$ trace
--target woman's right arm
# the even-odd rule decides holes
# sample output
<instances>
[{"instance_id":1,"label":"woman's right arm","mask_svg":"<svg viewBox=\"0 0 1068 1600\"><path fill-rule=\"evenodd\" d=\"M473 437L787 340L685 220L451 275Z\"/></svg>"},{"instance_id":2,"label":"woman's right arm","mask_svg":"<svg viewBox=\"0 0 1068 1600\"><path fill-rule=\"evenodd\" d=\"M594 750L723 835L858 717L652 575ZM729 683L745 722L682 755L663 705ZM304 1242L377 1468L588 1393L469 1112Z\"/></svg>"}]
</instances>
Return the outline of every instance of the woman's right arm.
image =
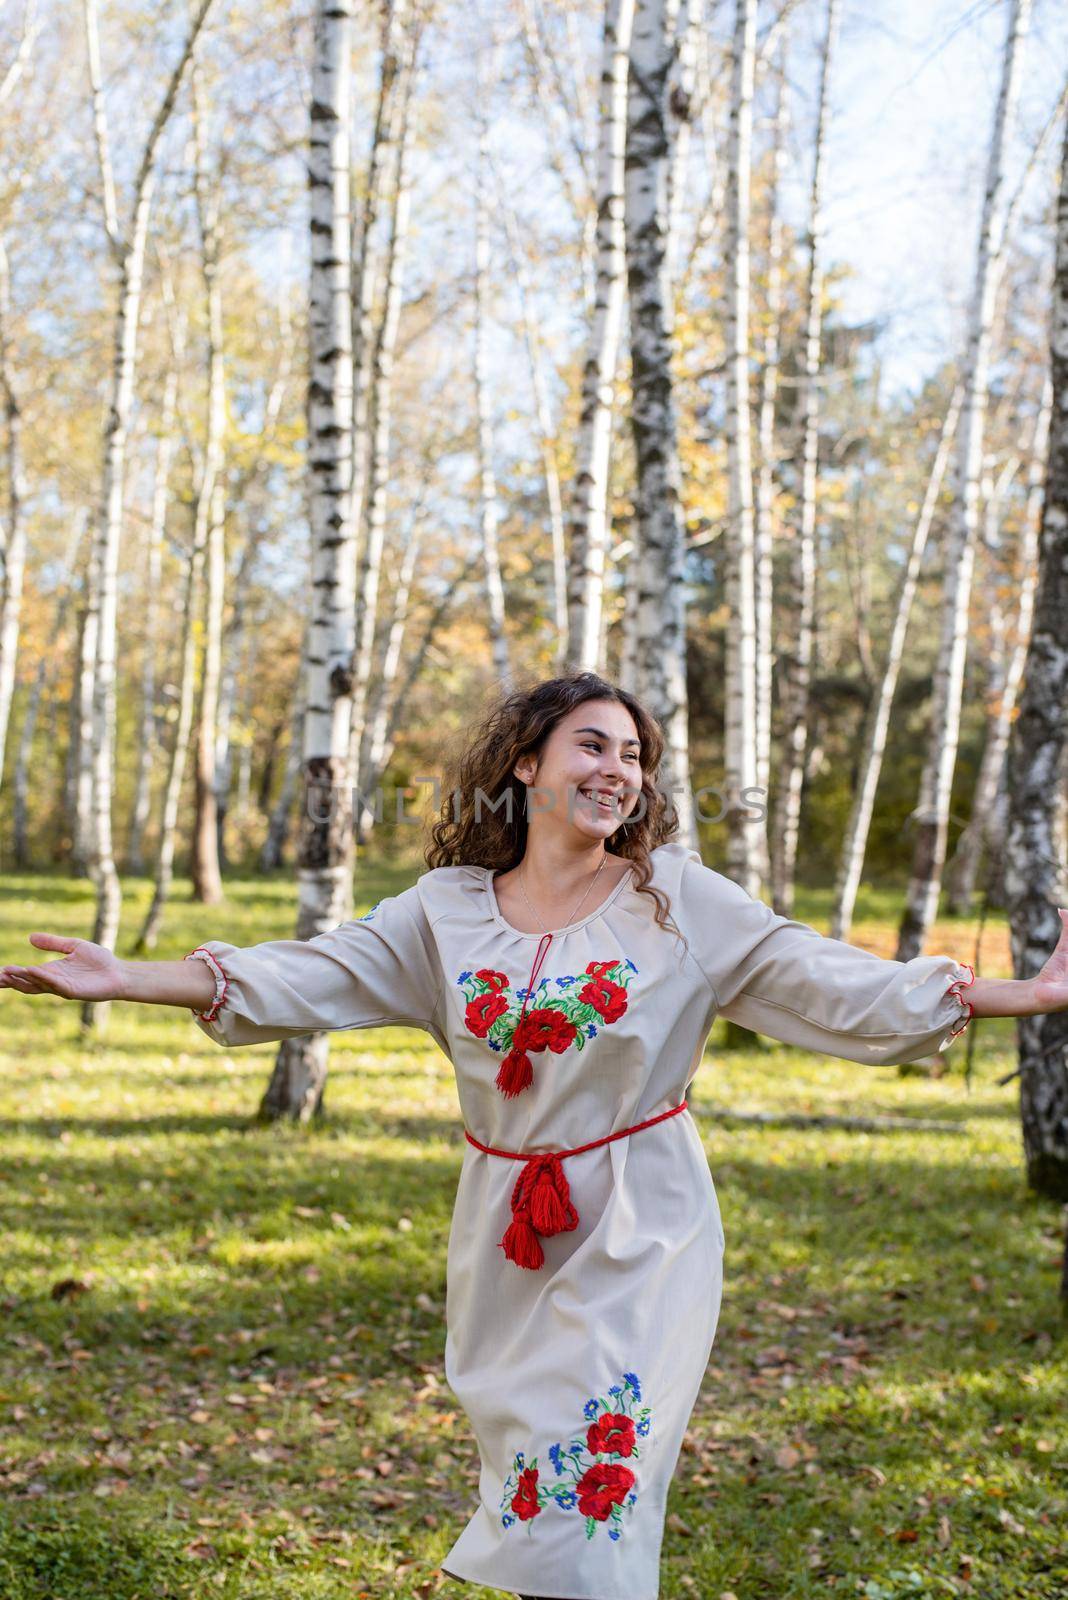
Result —
<instances>
[{"instance_id":1,"label":"woman's right arm","mask_svg":"<svg viewBox=\"0 0 1068 1600\"><path fill-rule=\"evenodd\" d=\"M8 965L0 967L0 985L31 994L51 993L72 1000L127 1000L189 1008L201 1013L211 1005L215 990L214 974L203 960L124 961L116 957L110 950L91 941L36 931L28 937L38 949L61 952L63 958L32 966Z\"/></svg>"}]
</instances>

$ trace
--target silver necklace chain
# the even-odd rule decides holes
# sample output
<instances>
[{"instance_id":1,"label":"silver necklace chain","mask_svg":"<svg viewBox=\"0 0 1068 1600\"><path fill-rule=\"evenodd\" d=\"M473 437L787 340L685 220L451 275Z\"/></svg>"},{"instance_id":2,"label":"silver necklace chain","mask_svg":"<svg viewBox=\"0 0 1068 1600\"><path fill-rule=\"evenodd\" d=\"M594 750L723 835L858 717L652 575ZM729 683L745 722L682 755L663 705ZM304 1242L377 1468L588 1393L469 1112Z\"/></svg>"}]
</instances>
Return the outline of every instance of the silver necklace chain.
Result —
<instances>
[{"instance_id":1,"label":"silver necklace chain","mask_svg":"<svg viewBox=\"0 0 1068 1600\"><path fill-rule=\"evenodd\" d=\"M590 891L597 877L607 861L609 855L604 851L600 865L588 884L586 889L562 927L568 927L574 919L575 914ZM553 930L548 930L527 896L521 874L516 878L524 898L529 908L542 927L544 932L548 933Z\"/></svg>"}]
</instances>

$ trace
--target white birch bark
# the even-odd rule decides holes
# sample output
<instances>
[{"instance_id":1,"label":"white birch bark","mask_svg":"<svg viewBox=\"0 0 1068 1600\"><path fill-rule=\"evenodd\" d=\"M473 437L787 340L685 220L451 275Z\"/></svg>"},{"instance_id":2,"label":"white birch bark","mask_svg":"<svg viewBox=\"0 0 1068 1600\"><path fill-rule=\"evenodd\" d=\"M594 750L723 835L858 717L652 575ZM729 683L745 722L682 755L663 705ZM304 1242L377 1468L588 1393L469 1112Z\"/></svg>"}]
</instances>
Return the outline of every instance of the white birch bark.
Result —
<instances>
[{"instance_id":1,"label":"white birch bark","mask_svg":"<svg viewBox=\"0 0 1068 1600\"><path fill-rule=\"evenodd\" d=\"M476 238L474 372L477 417L480 535L484 564L488 627L495 674L500 691L506 691L511 683L511 670L505 624L505 603L498 544L498 510L496 481L493 463L494 447L491 401L489 392L486 329L490 249L487 198L488 133L485 118L481 115L476 186Z\"/></svg>"},{"instance_id":2,"label":"white birch bark","mask_svg":"<svg viewBox=\"0 0 1068 1600\"><path fill-rule=\"evenodd\" d=\"M1038 571L1039 543L1053 397L1051 379L1047 374L1031 440L1027 494L1015 566L1019 575L1014 618L1001 624L1001 606L996 592L991 596L990 615L992 625L1002 624L1004 636L995 680L990 687L994 705L973 798L971 819L960 837L945 876L951 912L956 915L970 915L983 848L989 841L989 824L995 810L1030 639Z\"/></svg>"},{"instance_id":3,"label":"white birch bark","mask_svg":"<svg viewBox=\"0 0 1068 1600\"><path fill-rule=\"evenodd\" d=\"M197 602L202 589L207 533L207 507L211 495L205 493L202 477L195 518L193 538L182 581L177 714L164 783L154 873L153 896L133 947L135 957L155 948L173 883L181 795L192 733L196 691L197 638Z\"/></svg>"},{"instance_id":4,"label":"white birch bark","mask_svg":"<svg viewBox=\"0 0 1068 1600\"><path fill-rule=\"evenodd\" d=\"M555 436L544 372L543 349L528 261L513 211L501 195L499 208L504 221L519 302L548 511L552 558L550 605L553 621L556 671L563 671L566 665L568 627L566 554L562 497L556 455Z\"/></svg>"},{"instance_id":5,"label":"white birch bark","mask_svg":"<svg viewBox=\"0 0 1068 1600\"><path fill-rule=\"evenodd\" d=\"M638 691L664 730L666 744L659 784L678 815L681 837L697 846L696 823L689 764L683 527L676 413L671 366L672 293L666 270L668 176L671 158L667 97L674 9L669 0L638 0L631 41L625 183L625 206L632 373L632 423L636 461L635 512L640 536L635 573L637 610L634 646Z\"/></svg>"},{"instance_id":6,"label":"white birch bark","mask_svg":"<svg viewBox=\"0 0 1068 1600\"><path fill-rule=\"evenodd\" d=\"M155 710L159 600L162 584L162 560L169 492L169 478L174 446L177 375L173 367L167 372L160 412L149 523L146 532L146 573L140 695L140 732L138 738L138 765L126 853L126 870L138 876L145 871L144 840L151 809L151 781L159 756L158 724Z\"/></svg>"},{"instance_id":7,"label":"white birch bark","mask_svg":"<svg viewBox=\"0 0 1068 1600\"><path fill-rule=\"evenodd\" d=\"M352 355L350 153L352 0L316 0L310 114L309 195L311 269L309 314L310 360L308 407L313 606L308 657L308 693L303 726L303 803L297 861L298 897L296 937L304 940L338 925L352 913L352 773L349 756L356 618L354 530L352 520ZM260 1110L261 1117L308 1121L322 1106L329 1034L322 1031L282 1041Z\"/></svg>"},{"instance_id":8,"label":"white birch bark","mask_svg":"<svg viewBox=\"0 0 1068 1600\"><path fill-rule=\"evenodd\" d=\"M374 313L383 254L379 238L387 182L396 165L396 144L408 88L405 80L414 64L411 58L412 25L408 0L388 0L384 22L379 90L362 207L353 207L351 224L352 298L352 376L351 519L358 547L363 526L371 445L370 401L376 340Z\"/></svg>"},{"instance_id":9,"label":"white birch bark","mask_svg":"<svg viewBox=\"0 0 1068 1600\"><path fill-rule=\"evenodd\" d=\"M61 571L73 575L59 595L50 640L52 648L40 656L27 699L26 709L16 751L12 785L13 807L13 835L12 858L16 868L22 870L30 865L29 824L29 805L33 764L33 746L39 712L44 692L62 659L66 643L67 616L77 591L77 572L80 548L88 521L85 509L81 507L73 518L70 535L63 555Z\"/></svg>"},{"instance_id":10,"label":"white birch bark","mask_svg":"<svg viewBox=\"0 0 1068 1600\"><path fill-rule=\"evenodd\" d=\"M5 464L7 480L6 514L0 520L0 784L2 780L9 722L15 682L26 556L26 531L23 510L26 492L21 437L21 414L15 386L14 362L11 347L11 314L8 260L5 246L0 238L0 384L5 426Z\"/></svg>"},{"instance_id":11,"label":"white birch bark","mask_svg":"<svg viewBox=\"0 0 1068 1600\"><path fill-rule=\"evenodd\" d=\"M958 427L963 390L959 383L950 400L916 524L898 595L885 664L865 727L862 756L851 811L840 856L829 936L844 940L848 937L860 882L872 814L885 751L892 705L903 660L906 637L921 566Z\"/></svg>"},{"instance_id":12,"label":"white birch bark","mask_svg":"<svg viewBox=\"0 0 1068 1600\"><path fill-rule=\"evenodd\" d=\"M672 155L668 177L668 221L665 269L670 283L676 283L687 188L693 119L695 113L698 43L705 28L705 0L679 0L675 29L673 64L669 81L668 102L671 124Z\"/></svg>"},{"instance_id":13,"label":"white birch bark","mask_svg":"<svg viewBox=\"0 0 1068 1600\"><path fill-rule=\"evenodd\" d=\"M220 266L219 182L208 174L204 138L204 116L199 73L194 62L191 74L193 109L195 199L200 237L201 270L207 313L208 410L203 475L207 520L204 567L205 587L199 708L195 748L195 811L190 860L193 898L203 904L217 904L223 896L218 850L215 759L226 573L224 451L226 416L226 382Z\"/></svg>"},{"instance_id":14,"label":"white birch bark","mask_svg":"<svg viewBox=\"0 0 1068 1600\"><path fill-rule=\"evenodd\" d=\"M583 670L599 671L607 537L613 408L626 287L624 215L624 160L626 141L628 61L635 0L606 0L599 110L594 303L583 373L575 472L568 513L568 611L566 665Z\"/></svg>"},{"instance_id":15,"label":"white birch bark","mask_svg":"<svg viewBox=\"0 0 1068 1600\"><path fill-rule=\"evenodd\" d=\"M411 202L410 168L414 128L413 103L415 73L414 32L406 54L389 245L386 264L383 314L375 345L372 376L373 420L367 503L367 539L359 577L356 648L354 655L349 752L350 769L358 788L360 753L366 733L367 711L373 672L382 560L385 541L391 438L393 373L402 302ZM359 809L361 802L357 795L353 802Z\"/></svg>"},{"instance_id":16,"label":"white birch bark","mask_svg":"<svg viewBox=\"0 0 1068 1600\"><path fill-rule=\"evenodd\" d=\"M107 126L101 82L95 0L84 0L91 91L103 196L104 224L116 263L118 283L109 410L104 432L102 487L96 532L97 552L93 567L96 585L96 654L93 685L91 834L89 842L89 868L98 895L92 940L113 950L121 912L121 891L113 857L112 818L117 622L117 572L124 517L124 463L136 373L143 268L158 148L213 0L200 0L192 13L178 62L174 67L144 145L135 178L128 222L121 229L107 140ZM81 1008L82 1029L105 1025L110 1002L85 1002Z\"/></svg>"},{"instance_id":17,"label":"white birch bark","mask_svg":"<svg viewBox=\"0 0 1068 1600\"><path fill-rule=\"evenodd\" d=\"M380 782L392 748L387 739L391 703L396 693L405 635L409 620L410 593L423 534L422 515L416 514L404 546L401 565L393 593L382 663L373 688L360 757L358 791L360 807L359 818L358 845L364 845L377 819L376 787Z\"/></svg>"},{"instance_id":18,"label":"white birch bark","mask_svg":"<svg viewBox=\"0 0 1068 1600\"><path fill-rule=\"evenodd\" d=\"M932 698L931 739L914 814L915 838L909 886L899 929L897 959L905 961L921 952L937 912L947 840L951 789L958 748L970 602L978 521L979 476L981 471L991 335L998 276L999 232L1004 235L1004 224L999 215L1004 184L1005 150L1022 72L1022 45L1030 22L1031 0L1011 0L1002 75L989 152L963 372L964 396L957 442L955 491L945 555L941 631Z\"/></svg>"},{"instance_id":19,"label":"white birch bark","mask_svg":"<svg viewBox=\"0 0 1068 1600\"><path fill-rule=\"evenodd\" d=\"M1009 812L1005 857L1005 883L1014 976L1032 978L1044 965L1059 938L1062 924L1058 911L1062 874L1057 835L1057 795L1064 782L1068 695L1068 127L1063 144L1056 216L1055 268L1051 331L1052 408L1048 460L1040 533L1039 568L1031 634L1024 666L1018 714L1012 728L1007 766ZM1068 1195L1068 1012L1019 1017L1017 1029L1021 1124L1028 1179L1035 1192L1064 1202ZM1061 1279L1061 1297L1068 1300L1068 1267Z\"/></svg>"},{"instance_id":20,"label":"white birch bark","mask_svg":"<svg viewBox=\"0 0 1068 1600\"><path fill-rule=\"evenodd\" d=\"M749 254L751 135L757 0L737 0L733 49L733 80L728 159L727 202L728 230L727 242L726 417L728 465L728 526L725 544L727 619L725 700L726 873L753 895L758 895L766 864L766 826L752 806L757 785L755 564L749 354L750 259Z\"/></svg>"},{"instance_id":21,"label":"white birch bark","mask_svg":"<svg viewBox=\"0 0 1068 1600\"><path fill-rule=\"evenodd\" d=\"M774 824L772 860L772 902L782 916L792 913L808 727L810 691L813 662L816 598L816 533L823 276L822 245L823 223L823 173L829 105L829 86L839 27L840 0L828 0L818 99L813 172L810 196L810 216L805 301L805 350L802 380L803 458L800 495L791 574L791 604L794 620L790 647L781 653L784 709L784 740Z\"/></svg>"},{"instance_id":22,"label":"white birch bark","mask_svg":"<svg viewBox=\"0 0 1068 1600\"><path fill-rule=\"evenodd\" d=\"M759 462L754 497L754 574L756 637L756 782L766 811L770 794L772 687L774 660L773 615L773 524L776 452L775 421L784 297L783 244L784 230L780 197L784 174L788 127L787 46L784 33L777 60L777 96L772 135L771 166L768 188L768 219L766 324L763 338L758 421ZM766 819L762 837L767 851Z\"/></svg>"},{"instance_id":23,"label":"white birch bark","mask_svg":"<svg viewBox=\"0 0 1068 1600\"><path fill-rule=\"evenodd\" d=\"M302 763L304 718L307 699L308 652L310 640L310 596L308 618L302 638L300 658L291 704L291 720L290 737L280 790L270 814L267 831L258 863L262 871L271 871L281 867Z\"/></svg>"}]
</instances>

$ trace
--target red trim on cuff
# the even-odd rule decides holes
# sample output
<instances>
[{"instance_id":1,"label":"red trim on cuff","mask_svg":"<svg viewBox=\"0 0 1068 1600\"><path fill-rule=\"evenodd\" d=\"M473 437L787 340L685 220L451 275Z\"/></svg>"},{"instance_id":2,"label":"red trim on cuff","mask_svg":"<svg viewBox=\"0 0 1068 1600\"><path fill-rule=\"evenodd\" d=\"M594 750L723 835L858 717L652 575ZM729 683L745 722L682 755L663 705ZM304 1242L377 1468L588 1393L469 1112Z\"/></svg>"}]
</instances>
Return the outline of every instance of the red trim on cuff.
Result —
<instances>
[{"instance_id":1,"label":"red trim on cuff","mask_svg":"<svg viewBox=\"0 0 1068 1600\"><path fill-rule=\"evenodd\" d=\"M970 986L975 980L975 973L970 964L963 962L957 962L959 966L965 967L969 975L966 979L962 977L956 979L946 990L946 996L953 996L962 1006L966 1008L967 1014L950 1035L951 1041L959 1036L966 1028L974 1016L974 1009L970 1002L960 993L961 988Z\"/></svg>"},{"instance_id":2,"label":"red trim on cuff","mask_svg":"<svg viewBox=\"0 0 1068 1600\"><path fill-rule=\"evenodd\" d=\"M199 1019L207 1023L213 1022L225 1002L229 986L227 974L214 955L203 947L197 947L182 959L200 958L208 964L216 980L216 995L210 1008L205 1012L193 1014Z\"/></svg>"}]
</instances>

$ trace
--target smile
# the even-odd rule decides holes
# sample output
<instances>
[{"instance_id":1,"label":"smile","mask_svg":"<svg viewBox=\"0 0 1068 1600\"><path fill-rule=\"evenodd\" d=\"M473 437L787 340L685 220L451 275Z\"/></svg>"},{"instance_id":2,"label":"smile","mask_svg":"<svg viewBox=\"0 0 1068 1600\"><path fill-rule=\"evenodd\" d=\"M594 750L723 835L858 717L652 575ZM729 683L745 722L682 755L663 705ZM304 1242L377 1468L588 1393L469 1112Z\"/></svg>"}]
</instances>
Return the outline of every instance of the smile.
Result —
<instances>
[{"instance_id":1,"label":"smile","mask_svg":"<svg viewBox=\"0 0 1068 1600\"><path fill-rule=\"evenodd\" d=\"M613 796L604 792L600 793L587 789L580 789L579 793L595 802L604 809L613 809Z\"/></svg>"}]
</instances>

